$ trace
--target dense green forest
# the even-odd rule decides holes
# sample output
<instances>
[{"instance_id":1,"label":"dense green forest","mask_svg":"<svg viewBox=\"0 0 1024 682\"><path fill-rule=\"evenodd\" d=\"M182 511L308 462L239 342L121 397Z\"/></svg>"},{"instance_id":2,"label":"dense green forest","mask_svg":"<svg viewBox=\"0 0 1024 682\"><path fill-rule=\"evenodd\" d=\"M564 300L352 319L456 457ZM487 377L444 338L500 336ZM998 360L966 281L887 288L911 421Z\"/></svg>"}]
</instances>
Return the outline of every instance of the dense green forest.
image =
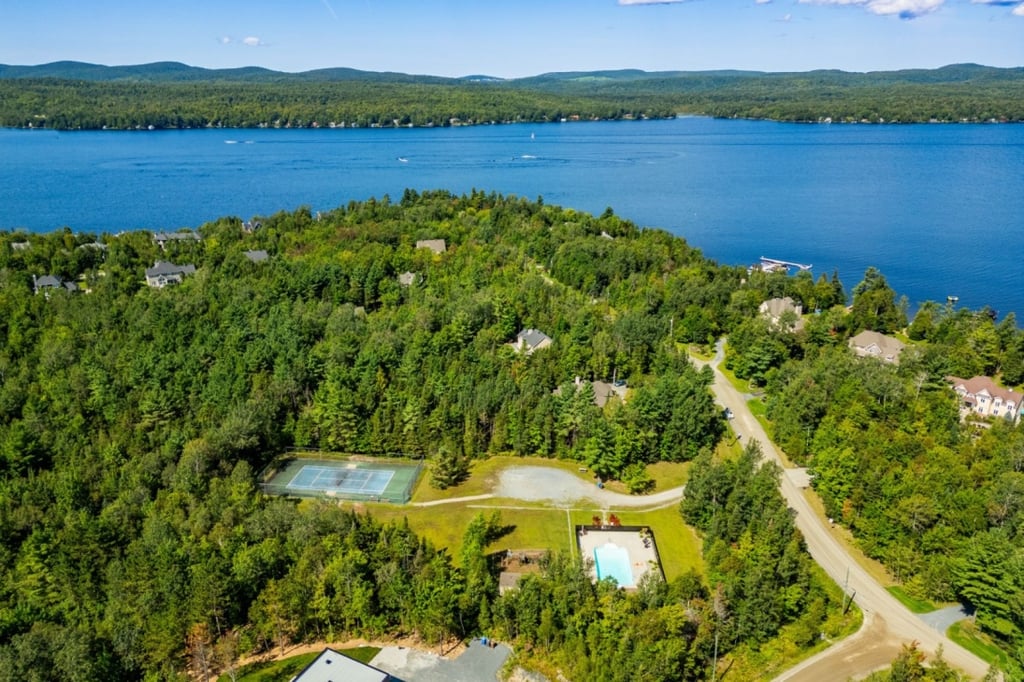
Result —
<instances>
[{"instance_id":1,"label":"dense green forest","mask_svg":"<svg viewBox=\"0 0 1024 682\"><path fill-rule=\"evenodd\" d=\"M722 475L708 455L725 428L708 390L709 372L695 370L671 335L698 328L710 337L737 324L751 310L733 299L747 273L713 265L683 241L657 230L640 230L608 211L598 217L515 198L407 191L398 204L386 198L351 204L315 218L305 209L262 218L251 234L233 217L203 225L201 241L169 242L163 252L149 234L0 233L0 678L26 680L158 680L229 666L236 656L290 641L412 633L430 642L494 631L578 679L612 679L697 680L709 677L717 634L720 655L781 636L805 646L821 631L835 632L839 601L815 574L767 470L753 471L753 453ZM419 539L405 524L387 525L332 505L269 497L258 488L258 473L291 444L362 453L468 458L515 453L575 459L644 488L646 462L695 460L694 471L727 478L735 491L718 514L729 522L693 521L706 530L716 576L713 590L693 574L624 595L608 583L593 585L579 562L559 555L517 592L499 598L487 547L501 532L502 520L480 518L469 527L459 557ZM142 271L159 258L198 266L181 284L163 289L146 287ZM629 380L631 399L596 407L585 380L615 377ZM530 356L509 345L524 326L542 329L554 342ZM81 291L33 291L34 278L49 274L80 283ZM776 557L786 570L748 576L729 567ZM414 245L427 238L447 240L444 254ZM252 263L243 253L265 249L270 259ZM769 517L779 520L768 536L756 525ZM724 546L739 538L743 555Z\"/></svg>"},{"instance_id":2,"label":"dense green forest","mask_svg":"<svg viewBox=\"0 0 1024 682\"><path fill-rule=\"evenodd\" d=\"M66 129L101 129L287 126L436 126L535 121L639 119L687 114L797 121L913 122L922 121L1024 121L1024 70L958 65L935 69L860 74L837 71L816 71L804 73L622 71L554 74L511 80L482 77L452 78L334 69L288 74L258 68L209 70L171 63L121 67L62 62L34 67L0 66L0 126Z\"/></svg>"}]
</instances>

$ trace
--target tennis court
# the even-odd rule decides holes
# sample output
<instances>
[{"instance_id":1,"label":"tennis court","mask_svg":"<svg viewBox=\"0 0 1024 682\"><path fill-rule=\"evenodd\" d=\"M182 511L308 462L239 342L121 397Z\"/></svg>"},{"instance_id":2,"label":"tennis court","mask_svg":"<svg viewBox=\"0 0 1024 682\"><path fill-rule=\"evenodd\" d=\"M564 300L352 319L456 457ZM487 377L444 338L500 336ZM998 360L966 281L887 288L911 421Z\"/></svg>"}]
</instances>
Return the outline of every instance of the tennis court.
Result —
<instances>
[{"instance_id":1,"label":"tennis court","mask_svg":"<svg viewBox=\"0 0 1024 682\"><path fill-rule=\"evenodd\" d=\"M420 470L420 464L406 461L331 460L302 458L284 458L268 469L262 478L264 491L271 494L307 497L321 497L401 503L408 502Z\"/></svg>"}]
</instances>

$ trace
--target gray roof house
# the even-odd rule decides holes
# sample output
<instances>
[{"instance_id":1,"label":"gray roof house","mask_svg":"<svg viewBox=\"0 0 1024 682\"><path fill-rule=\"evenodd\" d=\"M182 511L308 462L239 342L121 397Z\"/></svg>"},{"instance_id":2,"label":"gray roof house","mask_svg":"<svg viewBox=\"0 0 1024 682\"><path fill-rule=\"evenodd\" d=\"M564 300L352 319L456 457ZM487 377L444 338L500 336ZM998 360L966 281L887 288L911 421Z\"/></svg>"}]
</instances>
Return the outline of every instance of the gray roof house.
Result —
<instances>
[{"instance_id":1,"label":"gray roof house","mask_svg":"<svg viewBox=\"0 0 1024 682\"><path fill-rule=\"evenodd\" d=\"M268 252L264 250L250 250L244 252L245 257L251 261L255 263L266 261L269 257Z\"/></svg>"},{"instance_id":2,"label":"gray roof house","mask_svg":"<svg viewBox=\"0 0 1024 682\"><path fill-rule=\"evenodd\" d=\"M897 339L874 331L866 330L856 335L849 340L849 346L858 357L875 357L894 364L898 364L900 354L906 345Z\"/></svg>"},{"instance_id":3,"label":"gray roof house","mask_svg":"<svg viewBox=\"0 0 1024 682\"><path fill-rule=\"evenodd\" d=\"M397 279L400 285L405 286L409 286L413 285L417 281L417 274L410 271L405 272L400 274Z\"/></svg>"},{"instance_id":4,"label":"gray roof house","mask_svg":"<svg viewBox=\"0 0 1024 682\"><path fill-rule=\"evenodd\" d=\"M521 330L518 334L516 341L511 344L517 352L523 353L529 355L536 351L547 347L552 344L552 339L542 332L536 329L529 328Z\"/></svg>"},{"instance_id":5,"label":"gray roof house","mask_svg":"<svg viewBox=\"0 0 1024 682\"><path fill-rule=\"evenodd\" d=\"M292 682L390 682L396 679L385 672L374 667L352 659L337 651L328 647L293 679Z\"/></svg>"},{"instance_id":6,"label":"gray roof house","mask_svg":"<svg viewBox=\"0 0 1024 682\"><path fill-rule=\"evenodd\" d=\"M441 254L446 252L446 243L444 239L431 239L427 240L420 240L416 242L416 248L427 248L437 254Z\"/></svg>"},{"instance_id":7,"label":"gray roof house","mask_svg":"<svg viewBox=\"0 0 1024 682\"><path fill-rule=\"evenodd\" d=\"M793 331L799 331L803 328L802 309L802 305L797 305L792 298L787 296L783 298L775 298L764 301L759 307L759 313L768 320L770 325L777 328L781 325L782 317L787 313L794 313L796 317L796 321L793 327Z\"/></svg>"},{"instance_id":8,"label":"gray roof house","mask_svg":"<svg viewBox=\"0 0 1024 682\"><path fill-rule=\"evenodd\" d=\"M78 287L74 282L64 281L61 277L53 275L46 275L37 278L33 275L34 289L34 293L47 292L51 290L58 290L63 289L69 291L77 291Z\"/></svg>"},{"instance_id":9,"label":"gray roof house","mask_svg":"<svg viewBox=\"0 0 1024 682\"><path fill-rule=\"evenodd\" d=\"M195 266L191 264L183 265L177 265L172 263L161 261L156 261L154 267L146 269L145 273L147 285L151 287L162 288L170 284L176 284L181 283L185 275L193 274L196 270Z\"/></svg>"},{"instance_id":10,"label":"gray roof house","mask_svg":"<svg viewBox=\"0 0 1024 682\"><path fill-rule=\"evenodd\" d=\"M174 241L202 241L200 236L197 232L182 231L177 232L157 232L153 233L153 240L159 245L161 249L165 248L167 242Z\"/></svg>"},{"instance_id":11,"label":"gray roof house","mask_svg":"<svg viewBox=\"0 0 1024 682\"><path fill-rule=\"evenodd\" d=\"M594 392L593 404L599 408L603 408L611 398L617 396L622 402L626 402L627 390L626 382L609 383L601 381L585 382L590 383ZM574 380L574 385L579 388L584 382L578 375ZM552 391L554 395L561 395L561 385Z\"/></svg>"}]
</instances>

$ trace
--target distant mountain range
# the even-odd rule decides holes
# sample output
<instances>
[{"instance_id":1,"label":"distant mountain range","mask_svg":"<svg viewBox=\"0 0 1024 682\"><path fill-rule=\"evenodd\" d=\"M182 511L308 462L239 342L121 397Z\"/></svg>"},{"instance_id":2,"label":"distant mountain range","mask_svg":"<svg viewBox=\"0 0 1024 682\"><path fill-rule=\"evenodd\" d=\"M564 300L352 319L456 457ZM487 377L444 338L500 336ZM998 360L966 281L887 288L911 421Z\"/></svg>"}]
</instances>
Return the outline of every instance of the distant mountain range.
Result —
<instances>
[{"instance_id":1,"label":"distant mountain range","mask_svg":"<svg viewBox=\"0 0 1024 682\"><path fill-rule=\"evenodd\" d=\"M277 71L255 66L225 69L209 69L176 62L157 62L137 65L109 66L73 61L60 61L39 65L0 65L0 79L35 79L44 78L101 82L128 81L153 83L196 82L300 83L305 82L374 82L432 84L501 83L514 86L548 89L554 86L583 87L589 89L610 85L637 84L660 84L662 89L670 82L698 87L740 79L790 80L795 78L808 79L819 84L853 85L873 85L903 83L926 84L945 84L975 82L1019 81L1024 79L1024 67L1001 68L970 64L956 64L934 69L912 69L891 71L849 72L838 70L818 70L803 72L769 72L738 70L687 71L645 71L637 69L555 72L514 79L507 79L486 75L470 75L457 78L389 72L367 71L343 67L326 68L294 73Z\"/></svg>"},{"instance_id":2,"label":"distant mountain range","mask_svg":"<svg viewBox=\"0 0 1024 682\"><path fill-rule=\"evenodd\" d=\"M511 80L478 73L457 78L359 70L341 67L289 73L257 67L209 69L171 62L112 67L65 60L36 66L0 65L0 127L74 129L148 129L212 127L398 127L466 125L485 123L652 119L682 114L811 122L1024 122L1024 67L1000 68L961 63L940 68L859 73L830 70L785 73L732 70L649 72L635 69L555 72Z\"/></svg>"}]
</instances>

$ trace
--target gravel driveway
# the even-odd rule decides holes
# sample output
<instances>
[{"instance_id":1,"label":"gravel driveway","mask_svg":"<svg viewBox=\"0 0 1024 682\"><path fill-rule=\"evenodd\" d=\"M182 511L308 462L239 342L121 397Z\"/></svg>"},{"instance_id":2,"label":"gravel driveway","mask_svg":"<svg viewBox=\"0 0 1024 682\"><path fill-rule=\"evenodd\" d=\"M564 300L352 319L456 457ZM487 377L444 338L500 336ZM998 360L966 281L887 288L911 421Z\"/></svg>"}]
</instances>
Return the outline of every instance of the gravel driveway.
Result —
<instances>
[{"instance_id":1,"label":"gravel driveway","mask_svg":"<svg viewBox=\"0 0 1024 682\"><path fill-rule=\"evenodd\" d=\"M594 483L589 483L566 471L539 466L512 466L501 471L494 493L496 497L509 498L527 501L546 501L565 506L578 502L584 502L605 507L650 507L673 502L681 498L683 488L679 487L649 495L635 496L617 493L598 488Z\"/></svg>"}]
</instances>

